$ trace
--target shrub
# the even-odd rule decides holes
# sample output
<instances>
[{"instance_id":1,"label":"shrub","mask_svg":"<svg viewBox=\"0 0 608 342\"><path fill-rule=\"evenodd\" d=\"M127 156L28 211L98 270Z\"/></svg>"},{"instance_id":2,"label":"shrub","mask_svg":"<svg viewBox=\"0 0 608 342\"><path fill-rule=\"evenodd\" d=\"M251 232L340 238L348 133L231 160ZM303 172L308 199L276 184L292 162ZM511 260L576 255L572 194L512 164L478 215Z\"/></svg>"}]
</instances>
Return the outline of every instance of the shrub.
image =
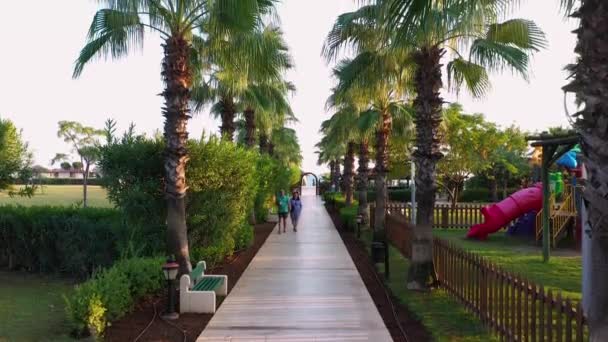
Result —
<instances>
[{"instance_id":1,"label":"shrub","mask_svg":"<svg viewBox=\"0 0 608 342\"><path fill-rule=\"evenodd\" d=\"M267 155L260 155L257 159L256 173L257 183L258 187L254 203L256 219L263 221L266 220L269 211L276 206L275 201L275 195L281 190L289 191L290 187L299 181L300 171L297 167L291 167L283 165L278 161Z\"/></svg>"},{"instance_id":2,"label":"shrub","mask_svg":"<svg viewBox=\"0 0 608 342\"><path fill-rule=\"evenodd\" d=\"M355 231L357 223L356 221L358 213L358 207L357 203L352 205L340 208L339 212L344 228L350 230Z\"/></svg>"},{"instance_id":3,"label":"shrub","mask_svg":"<svg viewBox=\"0 0 608 342\"><path fill-rule=\"evenodd\" d=\"M125 216L132 222L144 222L148 224L160 225L166 220L166 205L163 193L163 180L164 176L163 157L164 143L158 139L149 139L143 136L134 136L130 133L126 133L119 141L107 145L101 148L99 164L99 168L104 176L102 185L107 189L108 198L116 207L121 209Z\"/></svg>"},{"instance_id":4,"label":"shrub","mask_svg":"<svg viewBox=\"0 0 608 342\"><path fill-rule=\"evenodd\" d=\"M0 263L8 264L9 268L22 268L29 271L44 272L63 272L80 276L88 275L95 268L109 265L119 254L113 241L120 222L117 212L110 209L88 208L84 209L53 207L27 207L5 206L0 208L0 249L5 251L5 257L0 259Z\"/></svg>"},{"instance_id":5,"label":"shrub","mask_svg":"<svg viewBox=\"0 0 608 342\"><path fill-rule=\"evenodd\" d=\"M243 227L252 212L257 185L256 172L257 153L238 146L230 142L221 141L213 138L208 142L190 142L189 147L191 159L188 165L188 173L190 189L187 199L189 238L190 246L214 246L216 251L224 256L229 255L233 252L237 244L236 240L239 229Z\"/></svg>"},{"instance_id":6,"label":"shrub","mask_svg":"<svg viewBox=\"0 0 608 342\"><path fill-rule=\"evenodd\" d=\"M240 250L249 247L253 243L254 237L254 231L252 226L244 222L237 231L235 235L235 246L236 250Z\"/></svg>"},{"instance_id":7,"label":"shrub","mask_svg":"<svg viewBox=\"0 0 608 342\"><path fill-rule=\"evenodd\" d=\"M231 143L212 138L208 140L188 141L188 148L191 159L187 165L186 173L189 190L186 198L188 226L192 260L197 261L203 259L210 263L218 262L238 248L251 242L250 231L243 228L254 212L258 219L264 220L270 208L274 205L273 196L280 188L287 189L299 176L299 169L282 165L274 159ZM106 146L102 150L99 166L104 176L104 185L108 191L108 197L124 214L130 224L146 227L150 235L161 234L165 231L166 209L163 191L163 154L164 146L162 141L134 135L130 130L121 139ZM136 245L130 245L130 249L135 249ZM141 255L135 252L129 255Z\"/></svg>"},{"instance_id":8,"label":"shrub","mask_svg":"<svg viewBox=\"0 0 608 342\"><path fill-rule=\"evenodd\" d=\"M71 297L65 297L67 318L75 334L79 336L85 336L90 334L94 336L102 336L108 323L121 318L132 309L134 303L144 296L157 292L163 287L163 278L161 267L163 260L159 258L142 259L137 257L136 259L126 259L117 263L110 268L98 272L89 281L77 286Z\"/></svg>"}]
</instances>

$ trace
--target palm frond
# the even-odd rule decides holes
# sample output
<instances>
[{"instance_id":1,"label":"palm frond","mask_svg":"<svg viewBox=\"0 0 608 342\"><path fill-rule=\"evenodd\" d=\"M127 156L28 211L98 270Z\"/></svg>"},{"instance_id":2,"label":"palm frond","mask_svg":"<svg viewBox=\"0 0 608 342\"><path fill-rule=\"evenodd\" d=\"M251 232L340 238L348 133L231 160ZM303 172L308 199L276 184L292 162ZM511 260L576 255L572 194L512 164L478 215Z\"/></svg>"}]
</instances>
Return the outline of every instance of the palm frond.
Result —
<instances>
[{"instance_id":1,"label":"palm frond","mask_svg":"<svg viewBox=\"0 0 608 342\"><path fill-rule=\"evenodd\" d=\"M488 93L491 88L490 80L485 68L482 66L465 60L460 57L449 62L447 66L447 73L448 87L449 89L458 93L464 83L466 88L474 97L479 98Z\"/></svg>"},{"instance_id":2,"label":"palm frond","mask_svg":"<svg viewBox=\"0 0 608 342\"><path fill-rule=\"evenodd\" d=\"M522 19L513 19L503 22L489 25L486 37L489 40L500 44L511 45L527 50L537 51L547 47L547 41L544 33L533 21Z\"/></svg>"},{"instance_id":3,"label":"palm frond","mask_svg":"<svg viewBox=\"0 0 608 342\"><path fill-rule=\"evenodd\" d=\"M106 57L110 56L115 59L123 57L129 53L131 48L143 48L144 26L136 13L126 13L115 10L107 9L103 9L98 11L95 15L89 31L87 43L80 53L76 61L73 75L74 79L80 76L86 64L95 58Z\"/></svg>"}]
</instances>

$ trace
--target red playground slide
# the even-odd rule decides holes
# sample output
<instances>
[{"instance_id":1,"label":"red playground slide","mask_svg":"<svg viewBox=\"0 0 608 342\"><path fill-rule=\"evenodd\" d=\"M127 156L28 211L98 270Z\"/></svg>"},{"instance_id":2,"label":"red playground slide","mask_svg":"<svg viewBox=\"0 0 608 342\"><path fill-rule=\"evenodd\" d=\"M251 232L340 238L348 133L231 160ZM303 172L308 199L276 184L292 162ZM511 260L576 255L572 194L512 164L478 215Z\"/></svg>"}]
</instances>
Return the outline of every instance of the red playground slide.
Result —
<instances>
[{"instance_id":1,"label":"red playground slide","mask_svg":"<svg viewBox=\"0 0 608 342\"><path fill-rule=\"evenodd\" d=\"M540 211L542 207L542 183L537 183L532 187L520 190L498 203L482 208L481 212L484 218L484 223L473 225L467 233L467 238L476 238L480 240L485 240L490 233L495 233L510 222L527 213L533 210Z\"/></svg>"}]
</instances>

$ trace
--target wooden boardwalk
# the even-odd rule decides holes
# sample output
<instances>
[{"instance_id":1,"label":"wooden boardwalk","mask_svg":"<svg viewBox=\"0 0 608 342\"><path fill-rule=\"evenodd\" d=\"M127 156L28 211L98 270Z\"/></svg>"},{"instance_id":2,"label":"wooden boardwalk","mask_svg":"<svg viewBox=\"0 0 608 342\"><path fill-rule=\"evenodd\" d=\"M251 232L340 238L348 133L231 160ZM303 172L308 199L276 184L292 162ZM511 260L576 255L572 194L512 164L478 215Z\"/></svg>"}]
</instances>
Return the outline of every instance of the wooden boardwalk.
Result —
<instances>
[{"instance_id":1,"label":"wooden boardwalk","mask_svg":"<svg viewBox=\"0 0 608 342\"><path fill-rule=\"evenodd\" d=\"M294 233L289 223L287 234L278 235L276 229L262 247L227 298L196 341L384 341L392 340L369 294L319 197L315 197L314 189L305 191L303 198L303 209L298 233Z\"/></svg>"}]
</instances>

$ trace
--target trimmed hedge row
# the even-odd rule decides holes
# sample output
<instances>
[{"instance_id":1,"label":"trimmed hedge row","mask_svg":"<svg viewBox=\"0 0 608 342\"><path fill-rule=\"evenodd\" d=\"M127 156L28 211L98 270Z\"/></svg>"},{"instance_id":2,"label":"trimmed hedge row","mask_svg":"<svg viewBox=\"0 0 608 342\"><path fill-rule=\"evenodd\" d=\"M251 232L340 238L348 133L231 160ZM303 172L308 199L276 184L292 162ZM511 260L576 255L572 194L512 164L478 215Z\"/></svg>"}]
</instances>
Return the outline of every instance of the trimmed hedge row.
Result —
<instances>
[{"instance_id":1,"label":"trimmed hedge row","mask_svg":"<svg viewBox=\"0 0 608 342\"><path fill-rule=\"evenodd\" d=\"M164 230L159 227L146 226L147 228L127 225L119 211L113 209L97 208L2 206L0 210L0 264L13 269L24 269L32 272L61 273L80 278L86 278L100 268L109 266L123 255L148 255L163 248L164 244Z\"/></svg>"},{"instance_id":2,"label":"trimmed hedge row","mask_svg":"<svg viewBox=\"0 0 608 342\"><path fill-rule=\"evenodd\" d=\"M338 192L326 192L323 194L323 198L326 204L338 212L344 225L344 228L350 230L355 230L356 226L356 220L358 213L358 202L354 201L350 206L346 205L346 201L344 195Z\"/></svg>"},{"instance_id":3,"label":"trimmed hedge row","mask_svg":"<svg viewBox=\"0 0 608 342\"><path fill-rule=\"evenodd\" d=\"M119 319L132 310L134 304L143 297L157 292L164 286L164 279L161 268L164 259L158 258L134 258L120 261L113 266L97 273L89 280L82 284L77 286L73 294L64 297L66 304L66 312L70 326L74 334L81 337L91 335L97 338L101 337L109 323Z\"/></svg>"}]
</instances>

